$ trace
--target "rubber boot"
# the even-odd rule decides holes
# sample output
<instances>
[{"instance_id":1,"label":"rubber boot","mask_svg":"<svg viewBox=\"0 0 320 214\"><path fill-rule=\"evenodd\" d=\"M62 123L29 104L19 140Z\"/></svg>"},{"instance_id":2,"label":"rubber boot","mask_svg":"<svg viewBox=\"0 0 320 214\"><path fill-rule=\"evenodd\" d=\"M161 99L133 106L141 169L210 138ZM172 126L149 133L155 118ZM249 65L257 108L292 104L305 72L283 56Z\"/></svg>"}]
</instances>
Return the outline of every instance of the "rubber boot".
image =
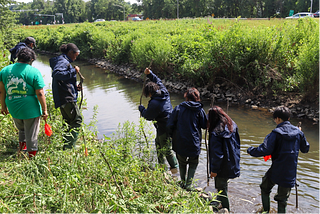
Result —
<instances>
[{"instance_id":1,"label":"rubber boot","mask_svg":"<svg viewBox=\"0 0 320 214\"><path fill-rule=\"evenodd\" d=\"M180 185L181 188L185 188L186 173L186 165L179 165L180 177L181 178Z\"/></svg>"},{"instance_id":2,"label":"rubber boot","mask_svg":"<svg viewBox=\"0 0 320 214\"><path fill-rule=\"evenodd\" d=\"M188 172L188 176L187 178L186 185L185 189L189 191L193 190L192 189L192 184L193 180L196 170L196 168L190 168L189 166Z\"/></svg>"},{"instance_id":3,"label":"rubber boot","mask_svg":"<svg viewBox=\"0 0 320 214\"><path fill-rule=\"evenodd\" d=\"M66 134L64 137L64 143L63 150L70 149L74 148L77 140L78 138L79 132L74 130L70 131L72 132Z\"/></svg>"},{"instance_id":4,"label":"rubber boot","mask_svg":"<svg viewBox=\"0 0 320 214\"><path fill-rule=\"evenodd\" d=\"M35 156L37 152L38 151L31 151L27 152L29 153L29 158L31 158L35 157Z\"/></svg>"},{"instance_id":5,"label":"rubber boot","mask_svg":"<svg viewBox=\"0 0 320 214\"><path fill-rule=\"evenodd\" d=\"M227 194L227 190L226 189L224 190L218 191L219 193L218 197L217 195L217 200L221 202L222 208L226 208L229 212L230 211L229 202Z\"/></svg>"},{"instance_id":6,"label":"rubber boot","mask_svg":"<svg viewBox=\"0 0 320 214\"><path fill-rule=\"evenodd\" d=\"M263 211L269 213L270 209L270 195L268 194L263 194L262 192L261 196L263 208Z\"/></svg>"}]
</instances>

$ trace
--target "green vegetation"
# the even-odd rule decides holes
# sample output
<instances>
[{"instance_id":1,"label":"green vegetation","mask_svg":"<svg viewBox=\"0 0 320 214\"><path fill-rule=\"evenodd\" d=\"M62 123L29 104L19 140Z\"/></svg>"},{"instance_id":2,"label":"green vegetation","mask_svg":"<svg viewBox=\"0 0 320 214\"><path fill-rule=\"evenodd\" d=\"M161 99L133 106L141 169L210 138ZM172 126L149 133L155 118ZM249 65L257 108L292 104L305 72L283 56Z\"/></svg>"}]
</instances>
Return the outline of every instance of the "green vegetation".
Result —
<instances>
[{"instance_id":1,"label":"green vegetation","mask_svg":"<svg viewBox=\"0 0 320 214\"><path fill-rule=\"evenodd\" d=\"M89 125L84 125L82 136L78 142L79 148L62 152L62 136L63 126L60 112L53 108L52 96L49 90L46 95L49 106L50 116L48 123L52 126L53 134L50 138L44 134L44 121L42 121L39 139L39 151L34 159L30 160L22 155L18 157L16 151L18 140L18 134L10 115L4 116L0 114L0 128L1 132L0 145L0 212L5 213L28 213L32 212L41 213L81 213L94 212L109 213L113 212L120 213L149 213L168 212L190 213L211 212L207 202L199 198L198 193L193 192L189 193L179 187L174 180L155 164L156 160L154 146L150 141L154 139L151 124L147 125L146 121L142 118L139 125L127 122L120 126L111 138L105 137L104 141L98 141L95 136L96 113ZM88 149L88 156L85 156L85 145ZM146 138L141 130L144 129Z\"/></svg>"},{"instance_id":2,"label":"green vegetation","mask_svg":"<svg viewBox=\"0 0 320 214\"><path fill-rule=\"evenodd\" d=\"M318 92L319 46L319 23L313 19L285 20L247 20L232 20L202 19L184 19L169 21L164 20L137 22L113 22L87 23L61 26L37 27L22 27L17 30L21 39L31 35L36 38L39 48L46 51L57 52L61 44L72 42L78 45L81 51L81 58L98 58L103 57L118 64L130 62L141 68L147 67L152 58L154 60L152 69L166 79L171 78L190 82L196 86L208 86L209 88L225 79L254 94L264 93L270 96L275 92L296 92L303 93L307 96Z\"/></svg>"},{"instance_id":3,"label":"green vegetation","mask_svg":"<svg viewBox=\"0 0 320 214\"><path fill-rule=\"evenodd\" d=\"M9 6L15 10L19 10L23 9L24 11L18 13L17 19L20 24L31 25L42 22L42 24L52 24L54 20L53 16L43 16L34 14L46 14L53 15L57 13L63 13L65 23L74 23L87 21L91 22L98 19L113 20L123 20L125 15L127 21L129 14L141 14L146 19L170 19L192 17L190 18L213 16L216 18L235 18L240 16L243 18L283 18L289 16L290 11L294 11L294 13L311 11L316 12L319 8L319 1L312 1L290 0L286 1L264 0L237 1L233 0L200 0L196 1L192 0L140 0L135 3L130 4L128 0L59 0L52 1L38 0L34 0L28 3L22 3ZM61 15L56 15L55 20L61 24L63 20Z\"/></svg>"}]
</instances>

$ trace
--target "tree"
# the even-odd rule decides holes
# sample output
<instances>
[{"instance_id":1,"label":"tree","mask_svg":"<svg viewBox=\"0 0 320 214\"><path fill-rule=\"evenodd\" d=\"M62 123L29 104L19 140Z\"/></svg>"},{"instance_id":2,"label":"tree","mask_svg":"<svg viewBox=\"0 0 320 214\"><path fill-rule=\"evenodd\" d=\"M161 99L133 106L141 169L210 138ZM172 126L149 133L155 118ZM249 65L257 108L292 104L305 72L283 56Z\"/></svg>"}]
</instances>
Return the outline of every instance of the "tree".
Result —
<instances>
[{"instance_id":1,"label":"tree","mask_svg":"<svg viewBox=\"0 0 320 214\"><path fill-rule=\"evenodd\" d=\"M0 0L0 31L2 39L5 46L5 47L10 48L14 45L15 41L13 32L16 24L16 14L10 11L9 8L10 4L11 4L14 2L10 0Z\"/></svg>"}]
</instances>

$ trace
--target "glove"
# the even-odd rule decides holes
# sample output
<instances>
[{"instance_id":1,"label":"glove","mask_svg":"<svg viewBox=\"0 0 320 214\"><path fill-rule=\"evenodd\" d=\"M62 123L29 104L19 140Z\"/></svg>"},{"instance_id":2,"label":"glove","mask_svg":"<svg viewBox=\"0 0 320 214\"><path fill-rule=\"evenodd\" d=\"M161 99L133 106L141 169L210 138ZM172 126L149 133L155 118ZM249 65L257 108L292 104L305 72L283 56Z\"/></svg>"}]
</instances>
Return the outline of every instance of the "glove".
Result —
<instances>
[{"instance_id":1,"label":"glove","mask_svg":"<svg viewBox=\"0 0 320 214\"><path fill-rule=\"evenodd\" d=\"M138 108L140 112L141 112L146 108L142 105L138 105L140 106Z\"/></svg>"}]
</instances>

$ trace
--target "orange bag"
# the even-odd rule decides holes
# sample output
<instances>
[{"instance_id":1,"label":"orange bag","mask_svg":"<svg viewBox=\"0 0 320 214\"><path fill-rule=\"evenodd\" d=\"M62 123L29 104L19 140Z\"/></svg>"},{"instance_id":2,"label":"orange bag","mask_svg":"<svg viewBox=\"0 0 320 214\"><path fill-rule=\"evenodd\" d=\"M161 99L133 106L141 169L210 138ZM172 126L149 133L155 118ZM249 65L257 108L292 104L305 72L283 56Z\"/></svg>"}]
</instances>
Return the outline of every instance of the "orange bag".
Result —
<instances>
[{"instance_id":1,"label":"orange bag","mask_svg":"<svg viewBox=\"0 0 320 214\"><path fill-rule=\"evenodd\" d=\"M45 124L45 134L50 137L52 134L53 133L50 125L46 123Z\"/></svg>"},{"instance_id":2,"label":"orange bag","mask_svg":"<svg viewBox=\"0 0 320 214\"><path fill-rule=\"evenodd\" d=\"M272 156L270 155L266 155L268 156L263 156L265 161L267 161L267 160L272 158Z\"/></svg>"}]
</instances>

